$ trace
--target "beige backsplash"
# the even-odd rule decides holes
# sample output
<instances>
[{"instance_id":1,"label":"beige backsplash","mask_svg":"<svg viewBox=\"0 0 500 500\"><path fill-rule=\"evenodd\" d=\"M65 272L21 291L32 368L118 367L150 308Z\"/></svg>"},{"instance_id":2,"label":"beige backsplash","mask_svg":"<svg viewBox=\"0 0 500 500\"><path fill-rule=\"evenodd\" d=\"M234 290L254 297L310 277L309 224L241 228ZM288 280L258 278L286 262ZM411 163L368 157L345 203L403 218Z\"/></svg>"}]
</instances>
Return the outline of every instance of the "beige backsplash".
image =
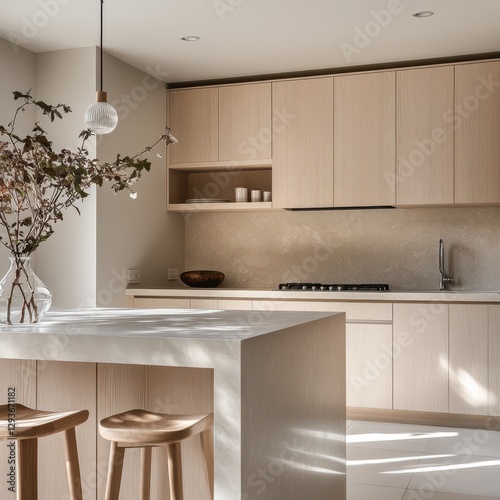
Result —
<instances>
[{"instance_id":1,"label":"beige backsplash","mask_svg":"<svg viewBox=\"0 0 500 500\"><path fill-rule=\"evenodd\" d=\"M457 285L450 288L485 290L500 290L500 207L467 208L432 208L290 212L273 212L193 214L186 217L186 269L211 269L223 271L227 277L222 287L261 288L276 288L280 282L297 281L344 282L376 282L389 283L391 288L436 289L439 283L438 260L438 240L444 238L447 270L454 269Z\"/></svg>"}]
</instances>

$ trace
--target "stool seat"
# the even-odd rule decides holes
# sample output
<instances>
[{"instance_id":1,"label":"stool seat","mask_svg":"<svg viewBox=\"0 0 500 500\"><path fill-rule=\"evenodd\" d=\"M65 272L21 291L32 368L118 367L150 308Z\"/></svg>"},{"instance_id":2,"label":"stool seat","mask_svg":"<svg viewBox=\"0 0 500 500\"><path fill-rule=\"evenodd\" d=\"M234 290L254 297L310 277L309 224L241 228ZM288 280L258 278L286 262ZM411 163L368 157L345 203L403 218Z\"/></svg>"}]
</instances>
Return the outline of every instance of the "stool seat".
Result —
<instances>
[{"instance_id":1,"label":"stool seat","mask_svg":"<svg viewBox=\"0 0 500 500\"><path fill-rule=\"evenodd\" d=\"M88 419L89 411L85 410L62 412L54 412L32 409L17 403L9 405L0 405L0 439L25 439L40 438L67 430L83 423ZM14 420L15 428L13 433L9 428L8 420L11 415L15 416Z\"/></svg>"},{"instance_id":2,"label":"stool seat","mask_svg":"<svg viewBox=\"0 0 500 500\"><path fill-rule=\"evenodd\" d=\"M85 422L88 418L89 412L85 410L62 412L54 412L32 409L18 403L14 403L6 405L0 405L0 440L16 441L16 500L38 500L38 439L64 431L66 471L68 480L70 500L83 500L77 448L75 427Z\"/></svg>"},{"instance_id":3,"label":"stool seat","mask_svg":"<svg viewBox=\"0 0 500 500\"><path fill-rule=\"evenodd\" d=\"M191 415L173 415L157 413L139 409L135 409L110 416L100 421L99 428L101 436L107 440L125 444L129 447L136 443L139 447L150 446L159 446L180 441L204 431L213 425L213 414Z\"/></svg>"},{"instance_id":4,"label":"stool seat","mask_svg":"<svg viewBox=\"0 0 500 500\"><path fill-rule=\"evenodd\" d=\"M141 459L140 500L150 500L151 490L150 484L151 478L151 448L163 446L167 449L170 500L183 500L182 460L181 455L181 442L192 436L199 435L203 454L210 495L213 499L214 486L213 475L213 429L214 419L213 414L185 415L174 415L157 413L141 409L134 409L104 418L99 424L99 431L102 437L111 442L108 475L105 496L105 500L118 500L119 496L125 448L141 448Z\"/></svg>"}]
</instances>

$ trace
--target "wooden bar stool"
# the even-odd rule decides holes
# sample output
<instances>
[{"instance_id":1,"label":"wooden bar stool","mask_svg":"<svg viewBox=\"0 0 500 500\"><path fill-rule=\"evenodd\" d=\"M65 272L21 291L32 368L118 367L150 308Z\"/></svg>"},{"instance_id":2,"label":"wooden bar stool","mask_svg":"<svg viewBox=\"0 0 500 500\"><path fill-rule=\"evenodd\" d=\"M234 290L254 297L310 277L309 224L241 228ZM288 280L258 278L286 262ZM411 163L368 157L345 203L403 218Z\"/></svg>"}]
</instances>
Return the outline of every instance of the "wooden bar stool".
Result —
<instances>
[{"instance_id":1,"label":"wooden bar stool","mask_svg":"<svg viewBox=\"0 0 500 500\"><path fill-rule=\"evenodd\" d=\"M87 410L63 412L52 412L32 409L17 403L0 406L0 440L16 441L16 486L17 500L38 500L38 477L37 463L38 439L46 436L65 431L65 450L70 496L71 500L83 500L75 431L75 427L85 422L90 414Z\"/></svg>"},{"instance_id":2,"label":"wooden bar stool","mask_svg":"<svg viewBox=\"0 0 500 500\"><path fill-rule=\"evenodd\" d=\"M99 425L99 432L104 439L111 441L111 446L105 500L118 500L125 448L141 448L141 500L150 500L151 462L151 451L153 447L167 446L170 500L183 500L182 468L181 455L181 441L196 434L200 435L210 494L213 499L213 414L195 415L172 415L156 413L139 409L135 409L104 418Z\"/></svg>"}]
</instances>

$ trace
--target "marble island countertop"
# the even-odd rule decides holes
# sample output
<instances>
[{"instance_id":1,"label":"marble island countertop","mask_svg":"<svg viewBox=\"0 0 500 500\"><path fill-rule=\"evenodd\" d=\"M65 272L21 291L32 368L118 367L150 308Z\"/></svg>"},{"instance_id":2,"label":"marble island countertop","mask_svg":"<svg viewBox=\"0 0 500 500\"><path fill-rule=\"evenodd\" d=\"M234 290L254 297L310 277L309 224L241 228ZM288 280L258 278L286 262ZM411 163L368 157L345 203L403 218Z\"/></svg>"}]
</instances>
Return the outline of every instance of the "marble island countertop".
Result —
<instances>
[{"instance_id":1,"label":"marble island countertop","mask_svg":"<svg viewBox=\"0 0 500 500\"><path fill-rule=\"evenodd\" d=\"M364 302L435 302L458 303L500 303L500 291L466 290L449 290L445 291L433 290L411 290L397 289L386 291L347 291L341 292L319 291L309 291L265 289L217 288L159 288L128 288L126 292L127 296L156 297L222 299L279 300L345 301Z\"/></svg>"}]
</instances>

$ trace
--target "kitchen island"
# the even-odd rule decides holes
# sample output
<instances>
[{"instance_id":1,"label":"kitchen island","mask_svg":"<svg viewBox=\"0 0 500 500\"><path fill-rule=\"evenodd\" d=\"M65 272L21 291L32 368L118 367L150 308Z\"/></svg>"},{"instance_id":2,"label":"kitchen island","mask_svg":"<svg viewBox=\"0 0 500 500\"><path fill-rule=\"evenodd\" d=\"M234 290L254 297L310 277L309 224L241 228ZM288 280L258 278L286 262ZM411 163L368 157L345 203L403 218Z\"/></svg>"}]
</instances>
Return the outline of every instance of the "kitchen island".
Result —
<instances>
[{"instance_id":1,"label":"kitchen island","mask_svg":"<svg viewBox=\"0 0 500 500\"><path fill-rule=\"evenodd\" d=\"M215 498L219 500L254 499L345 499L345 314L309 312L263 312L204 310L98 310L52 311L37 325L0 328L0 401L5 402L8 387L15 387L19 402L55 410L64 410L65 406L90 407L91 416L79 441L85 499L102 498L108 444L101 442L93 449L96 422L108 414L128 408L140 401L149 409L169 411L173 413L208 411L213 408L215 419ZM136 499L132 485L123 489L123 498ZM202 475L196 499L207 498ZM46 488L55 487L53 467ZM138 475L123 472L129 484ZM189 478L190 463L185 462L185 478ZM183 384L181 395L172 380ZM159 387L162 397L152 397ZM175 403L168 394L177 394Z\"/></svg>"}]
</instances>

